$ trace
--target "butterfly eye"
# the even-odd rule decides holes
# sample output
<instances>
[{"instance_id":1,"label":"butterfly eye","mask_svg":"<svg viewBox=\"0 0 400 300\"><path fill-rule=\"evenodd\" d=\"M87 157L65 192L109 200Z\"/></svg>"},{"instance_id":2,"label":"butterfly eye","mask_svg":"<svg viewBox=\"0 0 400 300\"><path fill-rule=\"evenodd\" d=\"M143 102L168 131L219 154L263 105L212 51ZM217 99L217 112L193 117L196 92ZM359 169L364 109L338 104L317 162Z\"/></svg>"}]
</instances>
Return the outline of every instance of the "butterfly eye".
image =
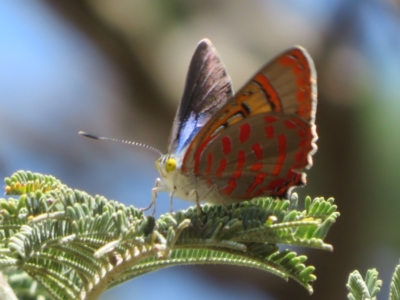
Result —
<instances>
[{"instance_id":1,"label":"butterfly eye","mask_svg":"<svg viewBox=\"0 0 400 300\"><path fill-rule=\"evenodd\" d=\"M171 158L167 159L165 163L165 167L167 172L171 172L171 171L175 170L176 166L177 163L175 159Z\"/></svg>"}]
</instances>

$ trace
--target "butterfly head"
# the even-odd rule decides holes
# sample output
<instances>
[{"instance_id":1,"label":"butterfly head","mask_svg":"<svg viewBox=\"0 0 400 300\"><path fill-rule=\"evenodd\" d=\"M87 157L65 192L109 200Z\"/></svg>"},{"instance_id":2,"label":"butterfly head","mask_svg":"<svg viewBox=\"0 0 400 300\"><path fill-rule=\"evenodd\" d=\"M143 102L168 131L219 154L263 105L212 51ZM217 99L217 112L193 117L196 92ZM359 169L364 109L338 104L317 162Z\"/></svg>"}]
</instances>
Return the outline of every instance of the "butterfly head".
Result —
<instances>
[{"instance_id":1,"label":"butterfly head","mask_svg":"<svg viewBox=\"0 0 400 300\"><path fill-rule=\"evenodd\" d=\"M167 178L171 176L177 172L178 168L178 162L177 158L168 154L167 155L163 155L156 160L155 165L156 169L158 170L160 174L163 178Z\"/></svg>"}]
</instances>

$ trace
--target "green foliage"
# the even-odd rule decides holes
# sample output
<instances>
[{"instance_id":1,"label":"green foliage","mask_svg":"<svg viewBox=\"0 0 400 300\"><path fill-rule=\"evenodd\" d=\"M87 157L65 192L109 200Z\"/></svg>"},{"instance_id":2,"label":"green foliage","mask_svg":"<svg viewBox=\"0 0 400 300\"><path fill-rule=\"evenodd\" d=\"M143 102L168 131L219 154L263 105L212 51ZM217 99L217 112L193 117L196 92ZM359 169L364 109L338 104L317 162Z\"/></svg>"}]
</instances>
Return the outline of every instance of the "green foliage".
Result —
<instances>
[{"instance_id":1,"label":"green foliage","mask_svg":"<svg viewBox=\"0 0 400 300\"><path fill-rule=\"evenodd\" d=\"M378 273L375 268L367 271L365 278L364 280L361 275L357 270L350 274L348 280L347 287L349 291L348 298L350 300L364 300L368 299L375 300L376 296L379 292L382 285L382 281L378 279Z\"/></svg>"},{"instance_id":2,"label":"green foliage","mask_svg":"<svg viewBox=\"0 0 400 300\"><path fill-rule=\"evenodd\" d=\"M395 269L394 276L393 274L392 280L390 286L390 300L400 300L400 265L397 265Z\"/></svg>"},{"instance_id":3,"label":"green foliage","mask_svg":"<svg viewBox=\"0 0 400 300\"><path fill-rule=\"evenodd\" d=\"M15 294L18 295L18 299L29 300L38 300L51 299L46 291L46 290L24 271L22 270L18 270L15 268L9 268L3 271L3 274L6 278L10 286L12 286Z\"/></svg>"},{"instance_id":4,"label":"green foliage","mask_svg":"<svg viewBox=\"0 0 400 300\"><path fill-rule=\"evenodd\" d=\"M378 280L378 273L375 268L367 271L365 278L364 280L357 270L352 272L349 276L347 287L349 291L348 298L350 300L362 300L377 299L376 296L380 291L382 284L382 280ZM389 300L400 300L400 265L397 265L394 272L390 285L390 293Z\"/></svg>"},{"instance_id":5,"label":"green foliage","mask_svg":"<svg viewBox=\"0 0 400 300\"><path fill-rule=\"evenodd\" d=\"M11 267L17 267L30 276L44 289L55 299L95 299L106 290L135 277L170 266L190 264L227 264L257 268L277 275L285 279L292 278L312 293L311 283L315 280L314 267L305 265L306 257L290 250L280 249L277 244L293 245L332 251L332 247L323 241L330 227L339 215L332 200L306 198L305 211L297 211L295 201L264 198L225 207L207 204L202 207L203 213L199 214L196 207L161 216L157 221L151 216L145 216L140 210L100 196L91 196L84 192L67 187L54 177L20 171L5 179L7 195L19 195L19 198L0 199L0 267L4 273ZM9 280L15 292L19 290L19 282Z\"/></svg>"}]
</instances>

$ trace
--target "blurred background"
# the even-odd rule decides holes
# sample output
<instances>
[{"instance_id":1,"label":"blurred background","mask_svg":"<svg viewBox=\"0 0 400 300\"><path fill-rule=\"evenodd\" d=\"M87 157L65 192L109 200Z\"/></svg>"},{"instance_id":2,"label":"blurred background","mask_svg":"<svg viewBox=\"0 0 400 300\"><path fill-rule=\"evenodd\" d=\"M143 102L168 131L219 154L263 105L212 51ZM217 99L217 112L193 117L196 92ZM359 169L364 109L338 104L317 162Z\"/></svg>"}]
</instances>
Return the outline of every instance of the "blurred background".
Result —
<instances>
[{"instance_id":1,"label":"blurred background","mask_svg":"<svg viewBox=\"0 0 400 300\"><path fill-rule=\"evenodd\" d=\"M1 179L20 169L54 175L69 186L140 207L146 206L151 199L151 189L158 174L154 168L155 154L117 143L99 142L79 137L76 132L83 130L96 134L141 142L165 150L173 118L182 93L189 62L199 40L205 37L210 38L223 60L237 90L268 60L292 45L301 45L309 51L315 62L318 75L319 100L317 113L318 151L314 157L314 166L308 173L308 186L297 190L302 201L306 195L335 197L341 216L325 240L334 246L334 253L301 249L297 250L310 256L307 263L315 266L317 278L312 299L344 299L347 293L345 285L350 272L357 268L364 275L368 268L377 267L384 282L380 298L387 299L391 275L400 258L400 198L399 170L400 166L400 6L397 0L348 1L344 0L260 0L232 1L134 0L26 1L0 1L0 172ZM217 266L189 266L167 269L146 275L107 292L101 299L206 299L311 299L304 288L292 280L287 282L270 274L248 268ZM158 195L157 216L169 211L168 195ZM191 204L175 199L174 210L183 209Z\"/></svg>"}]
</instances>

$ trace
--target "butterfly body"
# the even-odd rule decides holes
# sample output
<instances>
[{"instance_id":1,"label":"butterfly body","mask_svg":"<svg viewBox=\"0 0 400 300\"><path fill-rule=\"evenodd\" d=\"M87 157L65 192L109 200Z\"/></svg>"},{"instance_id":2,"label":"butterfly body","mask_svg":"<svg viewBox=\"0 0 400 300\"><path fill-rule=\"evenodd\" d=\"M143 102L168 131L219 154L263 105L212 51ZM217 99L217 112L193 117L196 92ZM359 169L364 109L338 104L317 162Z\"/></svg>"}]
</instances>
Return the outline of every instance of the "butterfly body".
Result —
<instances>
[{"instance_id":1,"label":"butterfly body","mask_svg":"<svg viewBox=\"0 0 400 300\"><path fill-rule=\"evenodd\" d=\"M312 166L311 155L315 153L317 136L315 131L316 93L316 75L312 60L304 49L296 47L285 52L266 65L234 96L231 83L223 65L210 41L205 39L200 42L193 56L188 73L184 94L177 112L168 145L167 153L156 161L156 166L161 176L157 181L153 193L153 202L159 191L167 191L171 196L198 203L202 201L219 204L229 204L249 200L259 196L288 197L292 188L305 185L305 175L302 171Z\"/></svg>"},{"instance_id":2,"label":"butterfly body","mask_svg":"<svg viewBox=\"0 0 400 300\"><path fill-rule=\"evenodd\" d=\"M169 155L165 155L156 161L156 167L161 175L162 179L158 181L159 186L157 187L157 191L165 191L170 193L171 197L176 197L184 200L193 202L200 201L205 201L212 203L220 204L224 201L221 196L215 189L208 186L206 180L194 174L184 174L181 170L181 165L182 159L177 157L173 157ZM177 164L174 170L167 171L168 167L166 166L167 160L175 160Z\"/></svg>"}]
</instances>

